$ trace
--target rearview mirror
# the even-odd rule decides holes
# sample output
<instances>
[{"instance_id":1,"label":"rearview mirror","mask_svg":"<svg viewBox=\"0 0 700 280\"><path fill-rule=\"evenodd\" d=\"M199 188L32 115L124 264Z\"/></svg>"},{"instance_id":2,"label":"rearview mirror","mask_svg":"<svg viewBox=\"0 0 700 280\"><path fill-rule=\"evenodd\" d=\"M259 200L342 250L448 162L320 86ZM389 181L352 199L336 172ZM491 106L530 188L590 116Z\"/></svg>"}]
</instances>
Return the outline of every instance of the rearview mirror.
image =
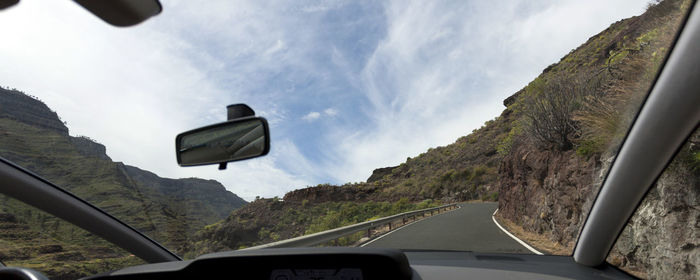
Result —
<instances>
[{"instance_id":1,"label":"rearview mirror","mask_svg":"<svg viewBox=\"0 0 700 280\"><path fill-rule=\"evenodd\" d=\"M269 152L269 129L267 121L263 118L259 117L247 117L236 119L221 123L196 129L179 134L176 138L176 147L177 161L180 166L189 166L213 164L222 164L227 162L236 161L252 158L265 155Z\"/></svg>"}]
</instances>

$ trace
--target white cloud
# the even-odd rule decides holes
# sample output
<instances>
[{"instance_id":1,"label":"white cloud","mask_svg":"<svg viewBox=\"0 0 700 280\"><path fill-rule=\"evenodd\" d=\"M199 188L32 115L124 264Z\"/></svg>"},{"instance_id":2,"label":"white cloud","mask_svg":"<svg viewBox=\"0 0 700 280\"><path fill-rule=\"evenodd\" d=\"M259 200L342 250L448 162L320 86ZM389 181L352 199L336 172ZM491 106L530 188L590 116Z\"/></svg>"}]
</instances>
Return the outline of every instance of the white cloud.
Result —
<instances>
[{"instance_id":1,"label":"white cloud","mask_svg":"<svg viewBox=\"0 0 700 280\"><path fill-rule=\"evenodd\" d=\"M310 122L314 121L318 119L322 116L321 112L311 111L302 117L303 120ZM333 117L338 115L338 110L333 108L328 108L324 110L323 111L323 115L324 114L329 117Z\"/></svg>"},{"instance_id":2,"label":"white cloud","mask_svg":"<svg viewBox=\"0 0 700 280\"><path fill-rule=\"evenodd\" d=\"M282 40L277 40L275 44L271 47L265 51L265 55L268 56L270 56L285 49L286 45L285 44Z\"/></svg>"},{"instance_id":3,"label":"white cloud","mask_svg":"<svg viewBox=\"0 0 700 280\"><path fill-rule=\"evenodd\" d=\"M337 109L332 108L328 108L324 110L324 113L329 116L331 117L335 116L339 113Z\"/></svg>"},{"instance_id":4,"label":"white cloud","mask_svg":"<svg viewBox=\"0 0 700 280\"><path fill-rule=\"evenodd\" d=\"M319 118L322 115L318 112L312 111L302 117L302 119L310 122L315 120Z\"/></svg>"}]
</instances>

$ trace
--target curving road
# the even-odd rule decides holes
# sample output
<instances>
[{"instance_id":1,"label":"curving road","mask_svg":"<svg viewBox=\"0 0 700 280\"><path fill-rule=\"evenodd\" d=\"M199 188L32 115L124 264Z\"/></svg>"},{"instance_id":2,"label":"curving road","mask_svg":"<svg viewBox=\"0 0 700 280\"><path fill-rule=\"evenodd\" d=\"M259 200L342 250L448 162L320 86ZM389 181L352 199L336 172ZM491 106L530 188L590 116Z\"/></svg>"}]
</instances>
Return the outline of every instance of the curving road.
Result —
<instances>
[{"instance_id":1,"label":"curving road","mask_svg":"<svg viewBox=\"0 0 700 280\"><path fill-rule=\"evenodd\" d=\"M500 230L492 220L492 215L497 208L497 203L470 203L460 205L461 208L442 214L427 218L398 229L363 245L368 247L393 248L415 250L452 250L499 253L517 253L532 254L532 252Z\"/></svg>"}]
</instances>

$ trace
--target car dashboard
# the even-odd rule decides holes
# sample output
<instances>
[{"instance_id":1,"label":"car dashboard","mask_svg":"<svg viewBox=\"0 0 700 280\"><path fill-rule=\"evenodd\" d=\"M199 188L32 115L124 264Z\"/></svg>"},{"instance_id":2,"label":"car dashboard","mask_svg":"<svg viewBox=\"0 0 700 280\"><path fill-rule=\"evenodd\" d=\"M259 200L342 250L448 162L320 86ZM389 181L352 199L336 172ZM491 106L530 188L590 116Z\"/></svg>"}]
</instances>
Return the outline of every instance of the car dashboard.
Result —
<instances>
[{"instance_id":1,"label":"car dashboard","mask_svg":"<svg viewBox=\"0 0 700 280\"><path fill-rule=\"evenodd\" d=\"M226 274L228 279L317 280L325 279L352 280L381 279L571 279L629 279L633 277L607 264L593 268L576 264L570 256L549 256L502 254L487 254L453 251L403 251L392 249L362 248L287 248L232 251L205 255L193 260L159 263L130 267L85 278L95 280L177 279L217 279Z\"/></svg>"}]
</instances>

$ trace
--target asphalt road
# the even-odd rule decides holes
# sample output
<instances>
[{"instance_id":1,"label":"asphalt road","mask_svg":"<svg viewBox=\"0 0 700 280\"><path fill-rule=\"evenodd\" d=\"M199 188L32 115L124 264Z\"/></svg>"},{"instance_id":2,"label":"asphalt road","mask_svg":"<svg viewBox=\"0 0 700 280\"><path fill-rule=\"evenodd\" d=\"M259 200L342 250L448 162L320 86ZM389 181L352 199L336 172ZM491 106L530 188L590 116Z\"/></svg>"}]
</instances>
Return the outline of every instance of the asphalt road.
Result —
<instances>
[{"instance_id":1,"label":"asphalt road","mask_svg":"<svg viewBox=\"0 0 700 280\"><path fill-rule=\"evenodd\" d=\"M533 253L521 245L498 228L492 220L492 215L497 207L497 203L470 203L461 205L461 208L421 220L398 229L374 240L364 246L367 247L430 250L451 250L498 253L522 253L529 254Z\"/></svg>"}]
</instances>

